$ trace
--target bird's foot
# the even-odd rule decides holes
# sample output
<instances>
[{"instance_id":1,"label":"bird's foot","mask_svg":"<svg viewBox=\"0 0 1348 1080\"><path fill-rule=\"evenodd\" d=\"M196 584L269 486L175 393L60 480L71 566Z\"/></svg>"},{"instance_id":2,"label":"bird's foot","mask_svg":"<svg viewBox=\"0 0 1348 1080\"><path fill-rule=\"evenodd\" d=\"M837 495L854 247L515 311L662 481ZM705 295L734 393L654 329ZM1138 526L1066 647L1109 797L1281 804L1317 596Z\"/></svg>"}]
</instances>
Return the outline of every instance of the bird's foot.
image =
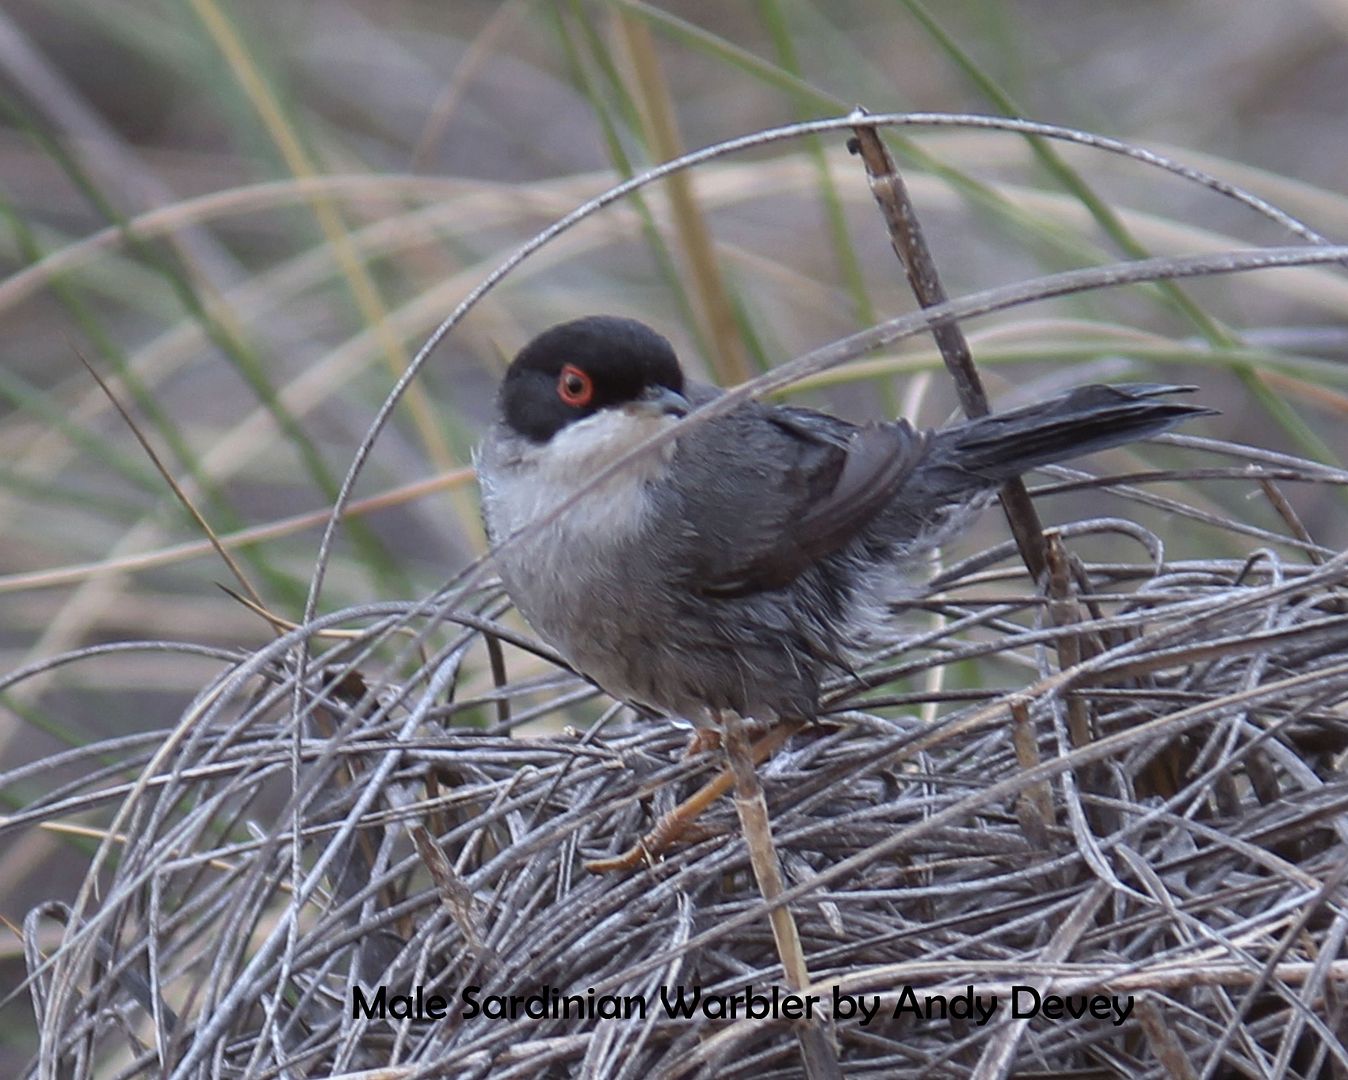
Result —
<instances>
[{"instance_id":1,"label":"bird's foot","mask_svg":"<svg viewBox=\"0 0 1348 1080\"><path fill-rule=\"evenodd\" d=\"M696 727L682 756L684 760L695 757L704 752L719 749L721 745L721 733L716 729L708 727Z\"/></svg>"},{"instance_id":2,"label":"bird's foot","mask_svg":"<svg viewBox=\"0 0 1348 1080\"><path fill-rule=\"evenodd\" d=\"M604 873L634 869L644 863L654 863L677 842L685 838L699 817L717 798L731 790L735 782L732 772L726 768L691 796L659 819L651 830L635 845L627 851L612 858L589 860L583 865L592 873ZM770 729L750 748L750 759L755 765L765 760L805 726L805 721L782 722Z\"/></svg>"}]
</instances>

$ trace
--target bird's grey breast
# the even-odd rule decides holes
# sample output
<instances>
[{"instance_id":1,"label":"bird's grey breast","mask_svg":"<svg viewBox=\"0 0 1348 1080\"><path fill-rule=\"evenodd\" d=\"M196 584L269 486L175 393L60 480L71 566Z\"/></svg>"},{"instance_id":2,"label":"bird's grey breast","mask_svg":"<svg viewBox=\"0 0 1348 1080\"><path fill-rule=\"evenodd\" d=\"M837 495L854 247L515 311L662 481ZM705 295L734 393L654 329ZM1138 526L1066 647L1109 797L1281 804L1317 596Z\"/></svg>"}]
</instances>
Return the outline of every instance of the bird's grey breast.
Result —
<instances>
[{"instance_id":1,"label":"bird's grey breast","mask_svg":"<svg viewBox=\"0 0 1348 1080\"><path fill-rule=\"evenodd\" d=\"M652 598L659 593L649 588L651 538L660 528L660 508L650 491L666 474L670 450L640 455L588 490L581 490L623 453L635 434L620 439L598 424L579 439L562 432L543 448L496 428L480 448L478 462L484 518L494 549L495 565L514 603L531 626L575 666L617 695L644 699L625 663L632 637L665 617Z\"/></svg>"}]
</instances>

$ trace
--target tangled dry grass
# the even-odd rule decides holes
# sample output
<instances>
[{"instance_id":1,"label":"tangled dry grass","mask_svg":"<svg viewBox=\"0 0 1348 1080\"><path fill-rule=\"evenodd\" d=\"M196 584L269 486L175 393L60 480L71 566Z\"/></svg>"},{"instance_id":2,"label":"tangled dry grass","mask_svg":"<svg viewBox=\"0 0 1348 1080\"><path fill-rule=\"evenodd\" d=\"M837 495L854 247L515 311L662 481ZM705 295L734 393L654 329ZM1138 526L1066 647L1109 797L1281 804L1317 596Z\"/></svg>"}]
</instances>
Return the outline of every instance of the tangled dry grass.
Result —
<instances>
[{"instance_id":1,"label":"tangled dry grass","mask_svg":"<svg viewBox=\"0 0 1348 1080\"><path fill-rule=\"evenodd\" d=\"M1099 481L1059 468L1055 488L1110 487L1122 510L1052 533L1043 580L1030 584L1006 545L947 569L906 614L901 636L829 692L820 724L798 734L760 770L787 890L773 902L793 912L835 1075L1329 1076L1348 1069L1343 997L1348 839L1342 766L1348 693L1348 556L1315 543L1281 492L1291 482L1340 498L1348 473L1285 455L1171 434L1191 467ZM708 995L769 994L783 983L783 962L731 803L718 800L684 841L625 873L591 874L584 862L640 848L654 824L723 768L718 753L684 757L687 732L610 702L583 735L554 723L601 695L508 621L498 591L459 582L427 602L378 604L314 617L253 652L228 653L160 643L97 646L11 674L0 690L69 660L137 648L215 656L221 670L169 732L117 738L9 772L0 787L43 791L0 826L7 833L88 818L99 843L77 899L34 909L23 928L43 1050L33 1076L792 1077L803 1071L797 1033L789 1019L670 1015L663 998L679 985ZM1320 247L1126 264L948 304L944 320L904 318L845 343L851 350L1055 290L1288 262L1343 260L1348 251ZM473 999L562 995L645 1002L628 1017L500 1016L464 1008ZM1194 492L1232 482L1261 494L1284 526L1275 531L1215 511ZM1214 554L1172 560L1131 509L1200 528ZM447 1015L373 1018L352 1004L361 995L445 997ZM617 187L521 249L460 311L550 237L636 186ZM984 1018L918 1015L935 997L999 1005ZM1123 536L1139 554L1129 562L1079 555L1098 538ZM1014 1016L1012 1002L1062 998L1060 1015ZM798 361L755 383L757 390L810 369ZM870 1021L846 1016L841 996L874 1007ZM815 370L845 354L821 349Z\"/></svg>"},{"instance_id":2,"label":"tangled dry grass","mask_svg":"<svg viewBox=\"0 0 1348 1080\"><path fill-rule=\"evenodd\" d=\"M830 1032L846 1075L996 1076L1010 1068L1105 1075L1329 1075L1348 1066L1342 992L1348 838L1342 760L1348 692L1348 560L1295 535L1262 535L1250 557L1165 562L1157 539L1123 519L1097 519L1069 532L1128 531L1148 553L1135 563L1060 562L1046 602L994 563L1004 549L949 570L904 638L830 694L828 715L761 770L815 993L879 997L876 1020L834 1020ZM471 671L536 666L520 651L486 664L485 638L521 640L496 620L503 606L490 591L435 607L387 605L335 614L313 629L363 624L296 678L293 631L253 654L231 657L171 735L116 741L73 754L84 773L8 822L10 830L117 805L117 815L75 910L48 906L29 917L34 994L47 1046L59 1047L59 1076L128 1076L797 1076L801 1065L789 1021L670 1018L659 1006L661 987L698 986L705 993L771 992L782 972L729 801L715 804L696 837L627 875L591 875L581 860L623 851L721 765L717 753L682 758L688 732L613 708L589 731L511 738L511 728L598 693L575 675L555 669L465 697ZM629 1019L462 1017L466 986L488 996L539 992L639 996L653 1008ZM1209 476L1266 486L1292 480L1338 488L1348 475L1283 457L1170 436L1209 457ZM1019 984L1044 995L1113 995L1135 1001L1129 1019L1011 1019L1008 994ZM445 1020L353 1018L351 987L444 995L452 1004ZM892 1014L904 995L962 994L1003 1002L989 1024ZM965 692L929 679L963 660L989 666L1006 685ZM67 924L62 946L44 961L36 944L46 919ZM460 726L487 708L497 715L484 727Z\"/></svg>"}]
</instances>

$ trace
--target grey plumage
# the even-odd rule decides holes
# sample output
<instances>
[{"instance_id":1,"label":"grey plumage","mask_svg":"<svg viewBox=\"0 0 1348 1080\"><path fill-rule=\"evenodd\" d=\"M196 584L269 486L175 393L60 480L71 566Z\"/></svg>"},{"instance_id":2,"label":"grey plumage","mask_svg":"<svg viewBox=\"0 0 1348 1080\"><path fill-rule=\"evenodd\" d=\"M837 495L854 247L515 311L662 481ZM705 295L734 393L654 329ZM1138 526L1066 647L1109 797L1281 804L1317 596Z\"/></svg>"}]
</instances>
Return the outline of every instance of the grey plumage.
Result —
<instances>
[{"instance_id":1,"label":"grey plumage","mask_svg":"<svg viewBox=\"0 0 1348 1080\"><path fill-rule=\"evenodd\" d=\"M1039 404L933 431L918 432L905 421L860 426L811 410L749 402L642 456L545 527L532 529L497 554L498 569L514 602L531 625L579 669L615 695L698 723L718 708L761 719L815 716L821 680L882 629L895 603L912 594L911 568L991 499L1000 483L1031 468L1155 434L1208 409L1159 399L1188 388L1152 385L1094 386ZM718 392L709 387L687 387L665 339L631 320L591 317L548 330L520 352L503 387L499 416L478 454L484 518L494 544L554 509L611 461Z\"/></svg>"}]
</instances>

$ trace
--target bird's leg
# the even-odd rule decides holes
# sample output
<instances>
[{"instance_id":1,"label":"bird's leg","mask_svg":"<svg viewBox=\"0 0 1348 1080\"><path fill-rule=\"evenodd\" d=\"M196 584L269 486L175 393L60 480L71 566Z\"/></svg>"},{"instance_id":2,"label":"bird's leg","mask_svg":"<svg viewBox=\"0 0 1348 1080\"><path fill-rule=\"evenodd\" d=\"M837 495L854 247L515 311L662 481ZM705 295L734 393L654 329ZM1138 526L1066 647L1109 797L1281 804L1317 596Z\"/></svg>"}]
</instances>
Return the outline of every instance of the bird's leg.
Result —
<instances>
[{"instance_id":1,"label":"bird's leg","mask_svg":"<svg viewBox=\"0 0 1348 1080\"><path fill-rule=\"evenodd\" d=\"M727 768L683 802L659 819L651 831L629 850L616 857L586 861L585 869L595 873L629 870L656 859L681 838L693 823L716 799L730 791L736 782L732 772ZM805 726L805 721L782 722L772 728L748 750L749 760L754 764L761 763Z\"/></svg>"}]
</instances>

